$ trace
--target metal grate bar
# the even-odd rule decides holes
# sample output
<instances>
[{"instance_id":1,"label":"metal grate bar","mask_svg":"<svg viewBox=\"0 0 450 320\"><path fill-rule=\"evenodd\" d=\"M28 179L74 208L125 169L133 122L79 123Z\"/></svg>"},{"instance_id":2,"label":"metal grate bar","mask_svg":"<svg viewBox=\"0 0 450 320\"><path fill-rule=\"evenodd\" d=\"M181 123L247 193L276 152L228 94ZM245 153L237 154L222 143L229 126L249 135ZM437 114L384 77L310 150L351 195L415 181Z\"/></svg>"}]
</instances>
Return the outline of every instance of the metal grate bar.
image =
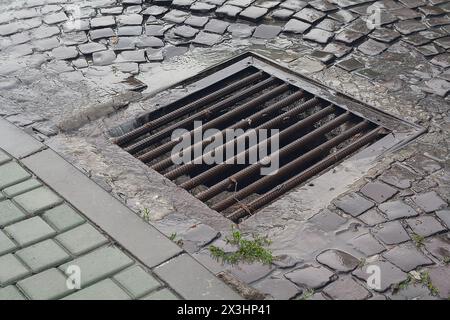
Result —
<instances>
[{"instance_id":1,"label":"metal grate bar","mask_svg":"<svg viewBox=\"0 0 450 320\"><path fill-rule=\"evenodd\" d=\"M295 176L284 183L274 188L269 192L261 196L255 200L245 205L228 215L226 217L234 221L237 221L247 215L252 215L255 211L276 199L283 194L312 177L326 169L337 162L343 159L357 150L378 138L381 135L387 131L381 127L377 127L362 137L340 150L317 163L313 166Z\"/></svg>"},{"instance_id":2,"label":"metal grate bar","mask_svg":"<svg viewBox=\"0 0 450 320\"><path fill-rule=\"evenodd\" d=\"M324 143L303 155L286 165L280 168L276 174L265 176L244 188L236 192L231 196L212 206L213 209L217 211L222 211L226 209L230 206L248 196L251 194L256 193L265 186L269 185L273 182L291 173L299 168L308 161L315 159L325 152L345 141L349 138L360 132L368 127L370 123L367 120L360 123Z\"/></svg>"},{"instance_id":3,"label":"metal grate bar","mask_svg":"<svg viewBox=\"0 0 450 320\"><path fill-rule=\"evenodd\" d=\"M213 92L186 105L167 114L159 118L149 122L115 139L114 142L119 145L123 146L134 139L160 126L168 123L188 113L193 111L221 98L222 97L242 87L261 79L264 75L264 71L260 71L234 82L221 89ZM180 101L178 100L170 104L174 105Z\"/></svg>"},{"instance_id":4,"label":"metal grate bar","mask_svg":"<svg viewBox=\"0 0 450 320\"><path fill-rule=\"evenodd\" d=\"M301 138L292 142L279 150L279 157L282 158L298 150L303 147L308 143L320 136L334 129L347 121L351 118L351 114L347 112L324 125L307 134ZM260 161L225 179L204 191L195 196L202 201L207 201L233 185L239 185L242 180L249 176L257 174L257 172L264 164ZM318 121L335 109L330 105L329 107L303 120L301 124L300 123L292 126L288 129L285 130L281 133L290 134L290 129L297 130L300 126L304 126L307 122L312 123Z\"/></svg>"},{"instance_id":5,"label":"metal grate bar","mask_svg":"<svg viewBox=\"0 0 450 320\"><path fill-rule=\"evenodd\" d=\"M260 105L281 94L289 89L289 84L283 83L258 97L218 117L203 125L202 129L205 130L222 126L227 121L229 121L235 117L239 116L245 112ZM170 141L153 150L146 153L144 162L154 159L170 151L179 141ZM152 166L152 169L159 171L163 169L167 168L167 164L171 163L171 158L169 158L159 162ZM195 129L188 132L191 137L194 135ZM185 149L183 152L190 152L193 146ZM145 157L143 156L138 158L141 159Z\"/></svg>"}]
</instances>

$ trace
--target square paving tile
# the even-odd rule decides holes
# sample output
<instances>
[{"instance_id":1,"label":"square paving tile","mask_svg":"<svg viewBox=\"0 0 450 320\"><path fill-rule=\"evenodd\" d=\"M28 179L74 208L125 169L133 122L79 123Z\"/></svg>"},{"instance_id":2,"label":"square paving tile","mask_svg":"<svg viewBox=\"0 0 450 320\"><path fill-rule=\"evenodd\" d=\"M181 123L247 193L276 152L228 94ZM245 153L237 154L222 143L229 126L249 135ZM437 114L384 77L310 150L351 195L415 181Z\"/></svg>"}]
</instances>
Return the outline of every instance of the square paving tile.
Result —
<instances>
[{"instance_id":1,"label":"square paving tile","mask_svg":"<svg viewBox=\"0 0 450 320\"><path fill-rule=\"evenodd\" d=\"M82 224L85 222L85 219L72 208L66 204L61 204L63 205L58 206L47 211L42 215L43 218L60 232L63 232L70 229Z\"/></svg>"},{"instance_id":2,"label":"square paving tile","mask_svg":"<svg viewBox=\"0 0 450 320\"><path fill-rule=\"evenodd\" d=\"M79 255L92 250L108 242L108 239L98 231L91 225L88 223L84 224L59 235L54 238L59 242L70 252L74 255Z\"/></svg>"},{"instance_id":3,"label":"square paving tile","mask_svg":"<svg viewBox=\"0 0 450 320\"><path fill-rule=\"evenodd\" d=\"M404 244L394 247L381 255L385 258L405 272L413 270L419 266L430 265L434 263L421 252L411 243Z\"/></svg>"},{"instance_id":4,"label":"square paving tile","mask_svg":"<svg viewBox=\"0 0 450 320\"><path fill-rule=\"evenodd\" d=\"M333 203L335 206L342 210L346 213L351 215L355 217L358 216L373 207L375 204L372 202L355 193L351 193L335 200Z\"/></svg>"},{"instance_id":5,"label":"square paving tile","mask_svg":"<svg viewBox=\"0 0 450 320\"><path fill-rule=\"evenodd\" d=\"M26 217L26 214L21 210L12 202L9 200L5 200L0 202L0 227L16 222Z\"/></svg>"},{"instance_id":6,"label":"square paving tile","mask_svg":"<svg viewBox=\"0 0 450 320\"><path fill-rule=\"evenodd\" d=\"M23 247L46 239L51 237L55 235L56 231L52 228L40 217L33 217L6 227L5 227L4 231L10 235L17 243Z\"/></svg>"},{"instance_id":7,"label":"square paving tile","mask_svg":"<svg viewBox=\"0 0 450 320\"><path fill-rule=\"evenodd\" d=\"M0 166L0 190L2 189L23 181L29 178L31 175L16 162L12 161L12 162L7 163Z\"/></svg>"},{"instance_id":8,"label":"square paving tile","mask_svg":"<svg viewBox=\"0 0 450 320\"><path fill-rule=\"evenodd\" d=\"M410 238L408 234L403 227L399 221L391 221L393 222L388 222L381 224L377 226L372 229L372 233L380 240L385 244L392 245L404 242L410 240Z\"/></svg>"},{"instance_id":9,"label":"square paving tile","mask_svg":"<svg viewBox=\"0 0 450 320\"><path fill-rule=\"evenodd\" d=\"M410 217L418 215L418 213L412 208L400 200L394 200L396 201L391 201L383 203L378 206L378 209L382 212L387 216L389 220L393 220L401 218Z\"/></svg>"},{"instance_id":10,"label":"square paving tile","mask_svg":"<svg viewBox=\"0 0 450 320\"><path fill-rule=\"evenodd\" d=\"M64 250L53 240L50 239L45 241L41 242L18 251L15 253L35 274L45 269L60 265L70 259L69 254Z\"/></svg>"},{"instance_id":11,"label":"square paving tile","mask_svg":"<svg viewBox=\"0 0 450 320\"><path fill-rule=\"evenodd\" d=\"M370 182L361 188L360 192L371 199L379 203L381 203L389 199L393 196L398 192L398 190L386 184L379 182Z\"/></svg>"},{"instance_id":12,"label":"square paving tile","mask_svg":"<svg viewBox=\"0 0 450 320\"><path fill-rule=\"evenodd\" d=\"M24 277L31 272L12 254L8 254L0 257L0 286L4 286Z\"/></svg>"},{"instance_id":13,"label":"square paving tile","mask_svg":"<svg viewBox=\"0 0 450 320\"><path fill-rule=\"evenodd\" d=\"M139 298L156 289L161 286L162 286L160 282L151 275L145 271L139 266L134 266L114 276L114 279L120 283L135 299Z\"/></svg>"},{"instance_id":14,"label":"square paving tile","mask_svg":"<svg viewBox=\"0 0 450 320\"><path fill-rule=\"evenodd\" d=\"M64 201L57 195L52 191L46 187L41 187L20 195L13 198L13 200L17 203L29 213L33 214L38 212L52 207Z\"/></svg>"},{"instance_id":15,"label":"square paving tile","mask_svg":"<svg viewBox=\"0 0 450 320\"><path fill-rule=\"evenodd\" d=\"M74 289L70 289L67 285L67 278L59 269L52 268L42 272L20 281L17 284L31 299L36 300L45 300L58 299L74 291Z\"/></svg>"},{"instance_id":16,"label":"square paving tile","mask_svg":"<svg viewBox=\"0 0 450 320\"><path fill-rule=\"evenodd\" d=\"M421 208L427 213L428 213L445 208L447 204L436 192L432 191L429 192L417 195L412 197L412 199L416 205L417 205Z\"/></svg>"},{"instance_id":17,"label":"square paving tile","mask_svg":"<svg viewBox=\"0 0 450 320\"><path fill-rule=\"evenodd\" d=\"M447 229L435 218L431 216L419 216L421 217L412 218L407 220L408 225L410 226L414 233L419 235L423 237L427 237L445 230Z\"/></svg>"}]
</instances>

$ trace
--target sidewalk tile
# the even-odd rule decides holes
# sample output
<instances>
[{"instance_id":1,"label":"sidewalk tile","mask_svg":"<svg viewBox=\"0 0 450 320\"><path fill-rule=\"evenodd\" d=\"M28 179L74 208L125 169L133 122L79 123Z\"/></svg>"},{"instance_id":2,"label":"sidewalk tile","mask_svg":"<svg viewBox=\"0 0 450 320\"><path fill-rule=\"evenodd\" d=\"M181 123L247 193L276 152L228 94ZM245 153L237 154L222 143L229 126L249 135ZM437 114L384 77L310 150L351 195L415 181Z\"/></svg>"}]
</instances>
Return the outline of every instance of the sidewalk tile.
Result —
<instances>
[{"instance_id":1,"label":"sidewalk tile","mask_svg":"<svg viewBox=\"0 0 450 320\"><path fill-rule=\"evenodd\" d=\"M139 266L134 266L114 276L114 279L120 283L126 290L131 293L134 298L139 298L161 286L161 283L158 281Z\"/></svg>"},{"instance_id":2,"label":"sidewalk tile","mask_svg":"<svg viewBox=\"0 0 450 320\"><path fill-rule=\"evenodd\" d=\"M158 291L150 294L142 299L143 300L179 300L179 298L167 288L165 288L163 289Z\"/></svg>"},{"instance_id":3,"label":"sidewalk tile","mask_svg":"<svg viewBox=\"0 0 450 320\"><path fill-rule=\"evenodd\" d=\"M17 285L25 292L27 296L34 300L44 300L57 299L66 295L74 291L73 289L69 289L66 283L67 277L58 269L53 268L44 271L40 273L18 282Z\"/></svg>"},{"instance_id":4,"label":"sidewalk tile","mask_svg":"<svg viewBox=\"0 0 450 320\"><path fill-rule=\"evenodd\" d=\"M4 231L8 233L17 243L23 247L46 239L51 237L55 235L56 233L42 218L38 217L33 217L26 220L16 223L5 228Z\"/></svg>"},{"instance_id":5,"label":"sidewalk tile","mask_svg":"<svg viewBox=\"0 0 450 320\"><path fill-rule=\"evenodd\" d=\"M16 287L15 287L11 285L10 286L0 289L0 301L5 300L11 301L12 300L25 300L25 298Z\"/></svg>"},{"instance_id":6,"label":"sidewalk tile","mask_svg":"<svg viewBox=\"0 0 450 320\"><path fill-rule=\"evenodd\" d=\"M129 295L114 282L110 279L106 279L104 280L70 295L62 300L127 300L131 299Z\"/></svg>"},{"instance_id":7,"label":"sidewalk tile","mask_svg":"<svg viewBox=\"0 0 450 320\"><path fill-rule=\"evenodd\" d=\"M46 187L42 187L20 195L14 198L14 201L31 214L50 208L58 204L63 201L63 200L52 191Z\"/></svg>"},{"instance_id":8,"label":"sidewalk tile","mask_svg":"<svg viewBox=\"0 0 450 320\"><path fill-rule=\"evenodd\" d=\"M0 190L10 186L23 181L30 177L31 175L16 162L13 161L0 166Z\"/></svg>"},{"instance_id":9,"label":"sidewalk tile","mask_svg":"<svg viewBox=\"0 0 450 320\"><path fill-rule=\"evenodd\" d=\"M39 187L43 184L42 183L36 179L32 178L18 184L11 186L7 188L3 191L8 197L13 197L26 192L30 191Z\"/></svg>"},{"instance_id":10,"label":"sidewalk tile","mask_svg":"<svg viewBox=\"0 0 450 320\"><path fill-rule=\"evenodd\" d=\"M104 236L91 225L87 223L84 224L59 235L55 239L59 242L74 255L79 255L85 253L94 249L108 242L108 239Z\"/></svg>"},{"instance_id":11,"label":"sidewalk tile","mask_svg":"<svg viewBox=\"0 0 450 320\"><path fill-rule=\"evenodd\" d=\"M1 230L0 231L0 256L4 254L8 253L14 250L16 246L12 240L7 237L5 233Z\"/></svg>"},{"instance_id":12,"label":"sidewalk tile","mask_svg":"<svg viewBox=\"0 0 450 320\"><path fill-rule=\"evenodd\" d=\"M13 203L9 200L5 200L5 201L0 202L0 227L4 227L4 226L18 221L22 219L26 216L24 212L23 212Z\"/></svg>"},{"instance_id":13,"label":"sidewalk tile","mask_svg":"<svg viewBox=\"0 0 450 320\"><path fill-rule=\"evenodd\" d=\"M59 232L63 232L82 224L85 222L85 219L69 206L65 204L56 207L45 212L42 216L45 220L54 226Z\"/></svg>"},{"instance_id":14,"label":"sidewalk tile","mask_svg":"<svg viewBox=\"0 0 450 320\"><path fill-rule=\"evenodd\" d=\"M26 248L18 251L15 253L35 274L41 271L61 264L65 262L71 258L54 240L49 239Z\"/></svg>"},{"instance_id":15,"label":"sidewalk tile","mask_svg":"<svg viewBox=\"0 0 450 320\"><path fill-rule=\"evenodd\" d=\"M8 254L0 257L0 286L4 286L24 277L30 273L30 271L12 254Z\"/></svg>"}]
</instances>

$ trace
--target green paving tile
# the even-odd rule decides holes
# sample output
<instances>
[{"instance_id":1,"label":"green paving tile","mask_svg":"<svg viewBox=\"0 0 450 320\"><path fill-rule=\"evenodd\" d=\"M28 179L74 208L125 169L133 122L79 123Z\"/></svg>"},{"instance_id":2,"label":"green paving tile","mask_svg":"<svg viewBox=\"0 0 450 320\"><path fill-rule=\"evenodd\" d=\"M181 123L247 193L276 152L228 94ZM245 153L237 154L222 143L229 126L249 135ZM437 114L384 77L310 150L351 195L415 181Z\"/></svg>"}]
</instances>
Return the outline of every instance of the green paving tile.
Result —
<instances>
[{"instance_id":1,"label":"green paving tile","mask_svg":"<svg viewBox=\"0 0 450 320\"><path fill-rule=\"evenodd\" d=\"M70 295L63 300L131 300L130 296L113 281L110 279L106 279L104 280Z\"/></svg>"},{"instance_id":2,"label":"green paving tile","mask_svg":"<svg viewBox=\"0 0 450 320\"><path fill-rule=\"evenodd\" d=\"M38 217L33 217L22 221L8 226L4 228L4 231L20 245L23 247L46 239L51 237L55 235L56 231L51 228L42 218Z\"/></svg>"},{"instance_id":3,"label":"green paving tile","mask_svg":"<svg viewBox=\"0 0 450 320\"><path fill-rule=\"evenodd\" d=\"M69 206L67 204L63 204L45 212L42 216L45 220L55 227L59 232L62 232L77 226L85 222L85 219Z\"/></svg>"},{"instance_id":4,"label":"green paving tile","mask_svg":"<svg viewBox=\"0 0 450 320\"><path fill-rule=\"evenodd\" d=\"M36 179L33 178L7 188L2 191L9 197L13 197L17 195L21 194L34 189L42 185L41 182Z\"/></svg>"},{"instance_id":5,"label":"green paving tile","mask_svg":"<svg viewBox=\"0 0 450 320\"><path fill-rule=\"evenodd\" d=\"M106 278L120 271L133 264L134 261L131 259L124 253L116 247L107 246L84 255L59 267L64 273L70 265L75 265L79 267L82 273L81 282L81 286L85 287L93 283Z\"/></svg>"},{"instance_id":6,"label":"green paving tile","mask_svg":"<svg viewBox=\"0 0 450 320\"><path fill-rule=\"evenodd\" d=\"M11 158L2 150L0 150L0 165L1 165L11 160Z\"/></svg>"},{"instance_id":7,"label":"green paving tile","mask_svg":"<svg viewBox=\"0 0 450 320\"><path fill-rule=\"evenodd\" d=\"M25 298L16 287L15 287L11 285L9 286L4 288L0 288L0 300L25 300Z\"/></svg>"},{"instance_id":8,"label":"green paving tile","mask_svg":"<svg viewBox=\"0 0 450 320\"><path fill-rule=\"evenodd\" d=\"M144 300L179 300L179 298L168 289L166 288L163 289L158 291L150 294L147 296L142 299Z\"/></svg>"},{"instance_id":9,"label":"green paving tile","mask_svg":"<svg viewBox=\"0 0 450 320\"><path fill-rule=\"evenodd\" d=\"M7 237L5 233L1 230L0 231L0 256L4 254L8 253L14 250L16 246L12 240Z\"/></svg>"},{"instance_id":10,"label":"green paving tile","mask_svg":"<svg viewBox=\"0 0 450 320\"><path fill-rule=\"evenodd\" d=\"M20 250L15 253L35 274L41 271L61 264L69 260L70 256L53 240L49 239L49 240L44 241L28 247L24 249Z\"/></svg>"},{"instance_id":11,"label":"green paving tile","mask_svg":"<svg viewBox=\"0 0 450 320\"><path fill-rule=\"evenodd\" d=\"M0 227L4 227L4 226L18 221L26 217L26 214L19 209L16 205L9 200L5 200L0 202Z\"/></svg>"},{"instance_id":12,"label":"green paving tile","mask_svg":"<svg viewBox=\"0 0 450 320\"><path fill-rule=\"evenodd\" d=\"M12 254L8 254L0 257L0 286L4 286L24 277L31 272Z\"/></svg>"},{"instance_id":13,"label":"green paving tile","mask_svg":"<svg viewBox=\"0 0 450 320\"><path fill-rule=\"evenodd\" d=\"M0 166L0 189L3 189L12 185L23 181L32 176L16 162L10 162Z\"/></svg>"},{"instance_id":14,"label":"green paving tile","mask_svg":"<svg viewBox=\"0 0 450 320\"><path fill-rule=\"evenodd\" d=\"M55 239L59 242L74 255L79 255L92 250L108 242L108 239L104 236L91 225L87 223L84 224L59 235Z\"/></svg>"},{"instance_id":15,"label":"green paving tile","mask_svg":"<svg viewBox=\"0 0 450 320\"><path fill-rule=\"evenodd\" d=\"M64 201L52 191L46 187L41 187L20 195L13 198L13 200L17 203L28 212L32 214L52 207Z\"/></svg>"},{"instance_id":16,"label":"green paving tile","mask_svg":"<svg viewBox=\"0 0 450 320\"><path fill-rule=\"evenodd\" d=\"M71 289L67 286L67 278L59 269L52 268L18 282L17 285L21 290L25 292L28 297L33 300L47 300L58 299L71 293L75 290Z\"/></svg>"},{"instance_id":17,"label":"green paving tile","mask_svg":"<svg viewBox=\"0 0 450 320\"><path fill-rule=\"evenodd\" d=\"M114 276L114 279L118 282L135 298L139 298L161 286L160 282L156 280L153 276L149 274L139 266L134 266Z\"/></svg>"}]
</instances>

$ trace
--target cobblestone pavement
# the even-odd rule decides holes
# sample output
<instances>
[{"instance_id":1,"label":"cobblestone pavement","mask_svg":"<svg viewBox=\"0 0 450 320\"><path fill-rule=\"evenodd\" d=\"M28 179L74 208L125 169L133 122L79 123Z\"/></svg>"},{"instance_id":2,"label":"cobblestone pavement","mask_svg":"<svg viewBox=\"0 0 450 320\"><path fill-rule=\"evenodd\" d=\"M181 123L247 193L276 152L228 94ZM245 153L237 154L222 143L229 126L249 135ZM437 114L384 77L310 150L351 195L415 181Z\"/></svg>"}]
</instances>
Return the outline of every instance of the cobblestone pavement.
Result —
<instances>
[{"instance_id":1,"label":"cobblestone pavement","mask_svg":"<svg viewBox=\"0 0 450 320\"><path fill-rule=\"evenodd\" d=\"M50 156L40 156L41 150L19 160L0 149L0 300L17 300L30 299L37 300L60 299L78 300L103 299L123 300L134 299L155 300L240 298L237 294L227 287L185 253L181 252L169 239L155 235L140 236L137 241L159 242L157 246L146 246L147 253L159 260L147 266L136 259L148 260L141 255L136 258L84 215L53 190L30 170L23 163L31 163L35 166L44 167L40 161L44 161L55 169L60 164L66 165L63 159ZM85 196L84 202L100 201L104 191L88 179L86 184L77 183L77 187L89 189L90 199ZM20 133L1 123L1 135L7 135L9 131L20 143ZM180 278L180 269L190 269L192 280ZM76 176L65 170L65 180L77 180ZM130 223L123 223L131 228L127 233L127 238L134 238L128 233L137 232ZM114 220L114 214L105 208L108 219ZM101 210L96 209L96 215L102 215ZM136 217L132 212L128 212L129 217ZM108 202L118 202L111 197ZM38 143L27 141L32 145Z\"/></svg>"},{"instance_id":2,"label":"cobblestone pavement","mask_svg":"<svg viewBox=\"0 0 450 320\"><path fill-rule=\"evenodd\" d=\"M450 133L450 0L388 0L382 1L348 0L281 1L275 0L152 0L102 0L80 1L54 0L2 1L0 20L0 114L54 148L108 191L137 211L143 206L152 208L151 223L168 236L176 232L184 248L215 273L226 272L275 299L447 299L450 295L450 209L449 137ZM200 205L193 207L178 189L112 147L104 133L108 129L152 108L150 101L142 98L239 52L249 49L269 57L326 85L428 129L427 133L409 145L385 156L367 173L344 182L340 190L325 190L328 198L316 207L305 187L293 192L241 224L243 232L266 234L273 240L272 251L280 258L271 266L256 264L222 265L210 258L207 247L210 243L227 248L223 238L231 224L212 215ZM367 270L370 265L380 266L382 278L381 289L373 290L366 285ZM381 8L381 26L371 29L367 23L376 8Z\"/></svg>"}]
</instances>

